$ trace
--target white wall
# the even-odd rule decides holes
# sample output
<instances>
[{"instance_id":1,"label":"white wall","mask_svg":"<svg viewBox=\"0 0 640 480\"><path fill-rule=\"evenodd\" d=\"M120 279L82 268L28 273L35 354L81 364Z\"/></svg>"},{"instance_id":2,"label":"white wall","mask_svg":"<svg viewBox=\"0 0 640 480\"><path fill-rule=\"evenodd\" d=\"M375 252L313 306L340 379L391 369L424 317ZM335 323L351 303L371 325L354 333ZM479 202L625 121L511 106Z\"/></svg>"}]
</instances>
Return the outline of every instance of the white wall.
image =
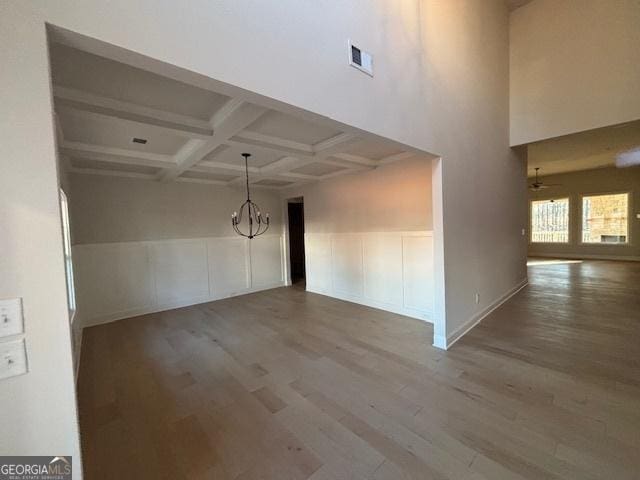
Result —
<instances>
[{"instance_id":1,"label":"white wall","mask_svg":"<svg viewBox=\"0 0 640 480\"><path fill-rule=\"evenodd\" d=\"M529 200L540 200L552 198L568 197L570 202L569 244L529 244L529 256L545 256L583 258L602 258L640 260L640 219L636 215L640 214L640 167L621 169L611 168L590 170L547 176L543 178L544 183L558 184L558 186L539 192L529 192ZM622 193L629 192L630 196L629 244L622 245L602 244L581 244L582 227L581 222L582 195L610 193Z\"/></svg>"},{"instance_id":2,"label":"white wall","mask_svg":"<svg viewBox=\"0 0 640 480\"><path fill-rule=\"evenodd\" d=\"M287 191L283 195L286 199L303 195L305 202L305 231L309 233L340 233L431 230L433 223L431 181L431 160L427 158L416 158L386 165L364 173L340 176L318 183Z\"/></svg>"},{"instance_id":3,"label":"white wall","mask_svg":"<svg viewBox=\"0 0 640 480\"><path fill-rule=\"evenodd\" d=\"M434 342L441 347L447 347L487 312L526 281L526 237L520 233L527 223L526 200L526 166L524 160L509 148L509 98L508 15L505 2L465 0L433 1L424 0L421 5L424 80L423 93L425 99L422 139L428 150L442 155L442 161L435 164L434 187L434 236L436 288L434 311ZM444 281L446 298L442 299L442 277ZM475 293L479 293L480 303L475 302Z\"/></svg>"},{"instance_id":4,"label":"white wall","mask_svg":"<svg viewBox=\"0 0 640 480\"><path fill-rule=\"evenodd\" d=\"M48 64L44 25L7 11L17 4L3 1L0 5L0 61L2 68L0 79L0 143L2 150L0 161L0 223L3 233L0 238L0 298L22 297L23 301L29 373L25 375L0 381L0 455L73 455L76 472L80 467L80 457L69 323L64 272L62 234L49 81L47 76Z\"/></svg>"},{"instance_id":5,"label":"white wall","mask_svg":"<svg viewBox=\"0 0 640 480\"><path fill-rule=\"evenodd\" d=\"M281 196L285 199L303 197L305 221L306 285L307 290L406 315L432 322L434 289L433 250L433 238L431 230L433 222L431 177L433 164L429 158L419 157L383 166L367 172L336 177L322 182L284 191Z\"/></svg>"},{"instance_id":6,"label":"white wall","mask_svg":"<svg viewBox=\"0 0 640 480\"><path fill-rule=\"evenodd\" d=\"M9 233L0 239L3 272L0 297L24 296L30 353L31 374L4 382L0 388L0 406L11 405L11 416L0 418L0 452L8 453L52 452L75 455L74 468L79 467L69 332L67 321L51 108L45 38L45 22L166 62L160 71L188 81L231 91L231 84L245 89L244 96L258 103L301 112L316 119L324 117L442 156L442 193L434 204L444 206L443 228L434 230L436 274L435 332L442 339L511 288L524 275L525 243L518 233L526 222L524 169L508 150L508 14L503 0L399 1L372 0L283 1L273 2L193 0L187 5L152 0L95 2L25 0L0 3L0 63L3 67L0 96L3 112L0 140L3 150L3 168L0 183L3 228ZM371 78L346 65L346 38L353 39L375 55L376 74ZM114 48L109 50L115 58L158 70L158 63ZM479 289L482 303L475 305L472 295ZM89 42L97 50L106 45Z\"/></svg>"},{"instance_id":7,"label":"white wall","mask_svg":"<svg viewBox=\"0 0 640 480\"><path fill-rule=\"evenodd\" d=\"M246 193L242 185L237 188L198 183L174 182L165 183L131 178L77 174L70 174L70 195L73 243L78 244L177 239L235 235L231 225L231 215L246 199ZM264 189L252 188L252 198L261 208L263 212L269 212L271 216L271 231L281 231L281 206L278 194Z\"/></svg>"},{"instance_id":8,"label":"white wall","mask_svg":"<svg viewBox=\"0 0 640 480\"><path fill-rule=\"evenodd\" d=\"M640 79L640 2L633 0L535 0L512 12L510 20L510 52L511 145L517 145L633 120L640 118L640 97L638 90Z\"/></svg>"}]
</instances>

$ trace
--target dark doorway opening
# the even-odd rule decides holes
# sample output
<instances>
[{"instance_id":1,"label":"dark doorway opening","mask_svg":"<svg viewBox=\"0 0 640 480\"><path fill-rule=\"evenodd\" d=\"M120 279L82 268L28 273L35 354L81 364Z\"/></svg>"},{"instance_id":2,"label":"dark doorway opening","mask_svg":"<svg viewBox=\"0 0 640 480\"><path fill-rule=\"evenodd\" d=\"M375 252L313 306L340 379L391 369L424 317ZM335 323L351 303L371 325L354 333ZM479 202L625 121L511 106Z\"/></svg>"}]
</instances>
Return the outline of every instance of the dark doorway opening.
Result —
<instances>
[{"instance_id":1,"label":"dark doorway opening","mask_svg":"<svg viewBox=\"0 0 640 480\"><path fill-rule=\"evenodd\" d=\"M291 274L291 280L292 284L303 284L305 280L305 256L304 233L304 204L302 198L289 200L288 205L289 239L289 250Z\"/></svg>"}]
</instances>

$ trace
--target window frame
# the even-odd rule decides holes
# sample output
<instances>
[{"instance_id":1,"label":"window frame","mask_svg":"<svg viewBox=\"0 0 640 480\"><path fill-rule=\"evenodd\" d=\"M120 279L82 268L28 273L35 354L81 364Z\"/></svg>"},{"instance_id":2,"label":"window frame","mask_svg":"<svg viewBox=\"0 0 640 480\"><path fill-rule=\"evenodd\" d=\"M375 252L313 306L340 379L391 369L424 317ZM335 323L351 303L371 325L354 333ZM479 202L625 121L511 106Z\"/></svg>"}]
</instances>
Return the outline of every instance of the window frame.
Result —
<instances>
[{"instance_id":1,"label":"window frame","mask_svg":"<svg viewBox=\"0 0 640 480\"><path fill-rule=\"evenodd\" d=\"M595 246L618 247L632 247L632 221L633 208L632 204L633 198L633 192L628 190L624 190L622 191L612 191L588 193L583 193L579 194L579 238L578 245L583 246ZM627 241L623 243L590 242L583 242L584 237L583 233L584 225L583 211L584 203L584 198L611 195L620 195L624 193L627 197Z\"/></svg>"},{"instance_id":2,"label":"window frame","mask_svg":"<svg viewBox=\"0 0 640 480\"><path fill-rule=\"evenodd\" d=\"M570 245L572 242L572 231L571 224L573 207L573 203L570 195L565 195L563 196L552 196L540 198L529 199L529 223L528 221L529 229L529 245ZM533 202L550 202L551 200L555 201L562 200L567 200L568 207L567 216L567 242L549 242L533 241L533 226L532 224L533 216Z\"/></svg>"},{"instance_id":3,"label":"window frame","mask_svg":"<svg viewBox=\"0 0 640 480\"><path fill-rule=\"evenodd\" d=\"M73 261L71 239L70 217L68 197L61 187L59 190L59 198L61 219L63 250L63 259L65 271L65 279L69 317L70 325L74 322L77 310L77 303L75 287L75 281L73 267Z\"/></svg>"}]
</instances>

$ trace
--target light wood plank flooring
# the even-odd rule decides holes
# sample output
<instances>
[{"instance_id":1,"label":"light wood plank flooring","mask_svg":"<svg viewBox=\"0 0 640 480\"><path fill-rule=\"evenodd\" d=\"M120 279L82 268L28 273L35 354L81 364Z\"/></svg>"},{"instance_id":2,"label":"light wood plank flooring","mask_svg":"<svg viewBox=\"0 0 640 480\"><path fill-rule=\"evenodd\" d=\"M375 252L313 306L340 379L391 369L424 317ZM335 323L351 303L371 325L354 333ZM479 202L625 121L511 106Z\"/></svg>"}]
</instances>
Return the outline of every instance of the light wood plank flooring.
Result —
<instances>
[{"instance_id":1,"label":"light wood plank flooring","mask_svg":"<svg viewBox=\"0 0 640 480\"><path fill-rule=\"evenodd\" d=\"M432 327L422 322L290 288L284 288L131 319L85 329L79 384L80 415L85 471L87 480L108 479L313 479L489 479L640 479L640 263L593 262L530 266L530 285L479 325L446 353L431 347Z\"/></svg>"}]
</instances>

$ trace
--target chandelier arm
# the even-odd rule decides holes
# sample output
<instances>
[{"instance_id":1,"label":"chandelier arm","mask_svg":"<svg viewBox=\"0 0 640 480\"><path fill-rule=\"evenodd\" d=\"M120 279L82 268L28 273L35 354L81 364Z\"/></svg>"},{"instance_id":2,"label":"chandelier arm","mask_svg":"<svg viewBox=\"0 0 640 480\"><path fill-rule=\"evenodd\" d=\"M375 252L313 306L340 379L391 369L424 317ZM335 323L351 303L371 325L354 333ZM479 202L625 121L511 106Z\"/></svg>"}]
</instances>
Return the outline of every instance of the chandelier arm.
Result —
<instances>
[{"instance_id":1,"label":"chandelier arm","mask_svg":"<svg viewBox=\"0 0 640 480\"><path fill-rule=\"evenodd\" d=\"M234 230L237 234L241 236L246 237L246 235L241 232L238 227L236 223L234 223L233 226Z\"/></svg>"}]
</instances>

